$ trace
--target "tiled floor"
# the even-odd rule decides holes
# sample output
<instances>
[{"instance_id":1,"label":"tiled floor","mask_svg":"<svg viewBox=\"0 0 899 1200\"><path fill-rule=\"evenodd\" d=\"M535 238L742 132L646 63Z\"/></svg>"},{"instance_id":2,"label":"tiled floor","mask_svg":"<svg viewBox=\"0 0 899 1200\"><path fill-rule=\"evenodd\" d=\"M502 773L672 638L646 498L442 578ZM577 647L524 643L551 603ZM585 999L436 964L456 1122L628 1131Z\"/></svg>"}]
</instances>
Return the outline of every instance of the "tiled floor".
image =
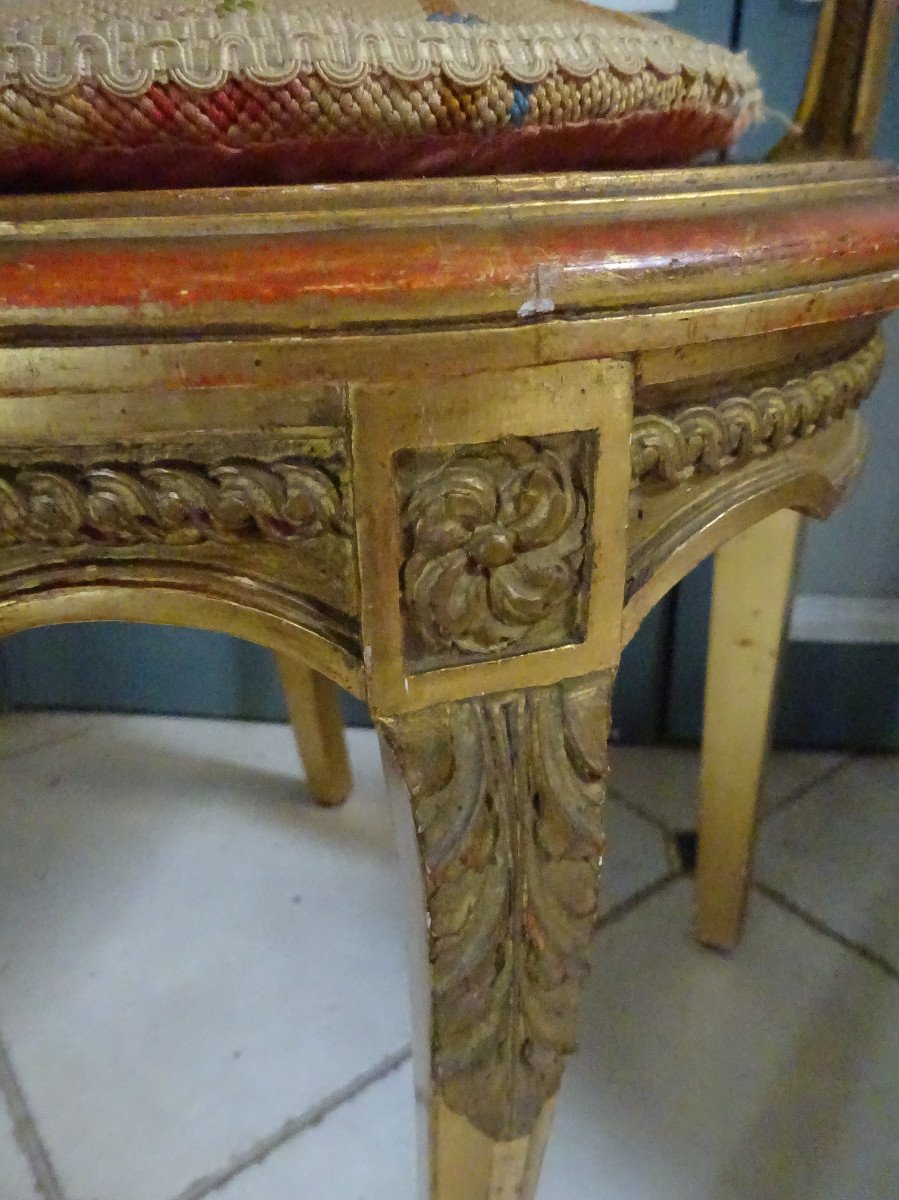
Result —
<instances>
[{"instance_id":1,"label":"tiled floor","mask_svg":"<svg viewBox=\"0 0 899 1200\"><path fill-rule=\"evenodd\" d=\"M399 887L373 734L351 733L356 788L342 811L316 810L303 793L286 727L156 719L58 717L0 720L0 1157L1 1200L414 1200L413 1117ZM696 757L675 751L615 751L605 906L577 1056L567 1074L539 1200L890 1200L899 1193L896 1086L899 1075L899 933L896 922L899 761L792 755L775 759L758 853L759 882L744 943L729 959L702 951L690 939L691 884L678 870L670 835L693 824Z\"/></svg>"}]
</instances>

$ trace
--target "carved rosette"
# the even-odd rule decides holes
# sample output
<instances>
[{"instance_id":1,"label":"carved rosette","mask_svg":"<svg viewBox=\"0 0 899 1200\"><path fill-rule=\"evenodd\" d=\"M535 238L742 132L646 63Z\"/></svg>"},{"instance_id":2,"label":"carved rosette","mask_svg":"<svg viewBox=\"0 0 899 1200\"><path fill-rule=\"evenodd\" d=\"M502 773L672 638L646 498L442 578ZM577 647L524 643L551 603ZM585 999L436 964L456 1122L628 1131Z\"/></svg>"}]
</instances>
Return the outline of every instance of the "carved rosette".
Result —
<instances>
[{"instance_id":1,"label":"carved rosette","mask_svg":"<svg viewBox=\"0 0 899 1200\"><path fill-rule=\"evenodd\" d=\"M807 438L857 407L876 385L885 355L885 340L879 332L855 354L778 387L762 387L748 396L729 398L714 406L698 405L684 408L670 416L649 415L635 419L631 441L632 475L635 483L656 481L673 487L695 473L714 474L776 451L797 440Z\"/></svg>"},{"instance_id":2,"label":"carved rosette","mask_svg":"<svg viewBox=\"0 0 899 1200\"><path fill-rule=\"evenodd\" d=\"M569 434L529 440L517 438L458 450L440 460L425 452L408 456L401 473L406 483L403 516L407 554L401 580L406 619L407 647L412 659L448 653L482 655L561 644L582 636L581 617L589 556L589 522L594 434Z\"/></svg>"},{"instance_id":3,"label":"carved rosette","mask_svg":"<svg viewBox=\"0 0 899 1200\"><path fill-rule=\"evenodd\" d=\"M328 474L313 463L299 459L285 458L271 462L237 458L210 465L181 462L162 462L145 465L100 464L82 468L46 464L0 472L0 544L7 546L32 544L128 546L143 543L192 546L207 542L259 541L277 543L307 542L330 533L349 539L347 517L339 490Z\"/></svg>"},{"instance_id":4,"label":"carved rosette","mask_svg":"<svg viewBox=\"0 0 899 1200\"><path fill-rule=\"evenodd\" d=\"M566 1056L574 1049L579 999L588 967L588 947L597 912L609 705L613 671L554 687L460 702L381 722L383 730L409 783L424 872L428 908L432 998L432 1048L435 1083L445 1102L494 1140L512 1140L530 1133L545 1105L558 1089Z\"/></svg>"}]
</instances>

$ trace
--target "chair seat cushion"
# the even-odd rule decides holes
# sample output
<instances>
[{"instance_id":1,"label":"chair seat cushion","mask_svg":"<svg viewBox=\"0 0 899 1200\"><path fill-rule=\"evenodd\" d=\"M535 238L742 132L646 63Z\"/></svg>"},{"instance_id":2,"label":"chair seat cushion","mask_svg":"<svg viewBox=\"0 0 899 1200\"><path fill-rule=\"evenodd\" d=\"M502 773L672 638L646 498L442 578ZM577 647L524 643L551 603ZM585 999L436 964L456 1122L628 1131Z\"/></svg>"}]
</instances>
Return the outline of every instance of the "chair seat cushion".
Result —
<instances>
[{"instance_id":1,"label":"chair seat cushion","mask_svg":"<svg viewBox=\"0 0 899 1200\"><path fill-rule=\"evenodd\" d=\"M758 113L761 99L756 76L745 57L689 38L648 20L609 12L574 0L215 0L0 0L0 189L13 190L218 185L602 167L683 164L703 152L724 149Z\"/></svg>"}]
</instances>

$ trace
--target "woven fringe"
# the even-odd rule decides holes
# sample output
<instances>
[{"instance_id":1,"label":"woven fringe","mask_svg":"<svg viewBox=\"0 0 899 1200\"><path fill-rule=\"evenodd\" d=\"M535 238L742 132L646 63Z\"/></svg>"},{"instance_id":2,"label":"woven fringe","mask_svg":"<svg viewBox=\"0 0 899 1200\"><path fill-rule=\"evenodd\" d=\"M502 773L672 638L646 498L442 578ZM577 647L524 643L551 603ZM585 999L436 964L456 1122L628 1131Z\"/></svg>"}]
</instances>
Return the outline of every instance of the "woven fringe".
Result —
<instances>
[{"instance_id":1,"label":"woven fringe","mask_svg":"<svg viewBox=\"0 0 899 1200\"><path fill-rule=\"evenodd\" d=\"M343 134L328 138L304 137L241 149L209 144L197 146L188 154L177 144L167 143L133 148L39 148L0 151L0 191L21 193L54 191L274 185L373 179L684 165L703 153L727 149L740 127L721 113L684 109L674 113L637 114L612 120L501 130L489 138L466 131L399 139L362 134Z\"/></svg>"},{"instance_id":2,"label":"woven fringe","mask_svg":"<svg viewBox=\"0 0 899 1200\"><path fill-rule=\"evenodd\" d=\"M648 69L625 78L606 73L581 80L556 71L534 87L524 87L501 75L476 88L464 88L439 75L415 84L402 83L387 76L370 76L352 89L337 88L314 75L275 88L235 78L214 92L195 92L178 85L156 85L138 99L112 95L95 84L83 83L63 96L51 97L26 86L0 90L0 148L90 146L136 147L175 141L193 146L212 143L239 148L306 137L321 139L358 133L384 139L467 132L488 135L510 127L554 126L652 113L715 112L733 122L751 120L755 114L727 84L681 75L663 77Z\"/></svg>"}]
</instances>

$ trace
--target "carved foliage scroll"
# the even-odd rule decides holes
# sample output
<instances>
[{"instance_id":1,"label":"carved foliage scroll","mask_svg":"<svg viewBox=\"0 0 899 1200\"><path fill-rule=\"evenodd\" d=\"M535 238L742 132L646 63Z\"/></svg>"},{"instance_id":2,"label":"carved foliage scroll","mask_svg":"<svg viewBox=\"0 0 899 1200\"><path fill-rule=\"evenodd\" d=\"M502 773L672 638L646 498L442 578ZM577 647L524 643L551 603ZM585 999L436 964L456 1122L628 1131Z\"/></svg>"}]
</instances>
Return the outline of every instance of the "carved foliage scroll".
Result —
<instances>
[{"instance_id":1,"label":"carved foliage scroll","mask_svg":"<svg viewBox=\"0 0 899 1200\"><path fill-rule=\"evenodd\" d=\"M398 456L406 547L401 582L405 614L407 654L410 660L429 666L450 655L491 655L511 649L530 650L577 640L582 634L582 619L591 553L590 534L592 483L596 449L595 433L576 433L529 439L516 438L444 452L419 451Z\"/></svg>"},{"instance_id":2,"label":"carved foliage scroll","mask_svg":"<svg viewBox=\"0 0 899 1200\"><path fill-rule=\"evenodd\" d=\"M612 671L555 687L461 702L383 722L384 731L409 782L424 871L428 908L433 1001L432 1045L435 1082L445 1102L493 1139L512 1140L528 1133L559 1085L565 1056L574 1049L578 1003L587 968L587 948L597 912L609 703Z\"/></svg>"},{"instance_id":3,"label":"carved foliage scroll","mask_svg":"<svg viewBox=\"0 0 899 1200\"><path fill-rule=\"evenodd\" d=\"M210 465L178 461L135 464L100 463L83 468L40 464L13 470L0 470L0 545L40 544L75 546L83 543L112 546L146 543L189 546L207 542L259 541L277 543L306 542L331 533L350 539L343 499L334 480L314 462L286 457L273 462L237 458Z\"/></svg>"}]
</instances>

